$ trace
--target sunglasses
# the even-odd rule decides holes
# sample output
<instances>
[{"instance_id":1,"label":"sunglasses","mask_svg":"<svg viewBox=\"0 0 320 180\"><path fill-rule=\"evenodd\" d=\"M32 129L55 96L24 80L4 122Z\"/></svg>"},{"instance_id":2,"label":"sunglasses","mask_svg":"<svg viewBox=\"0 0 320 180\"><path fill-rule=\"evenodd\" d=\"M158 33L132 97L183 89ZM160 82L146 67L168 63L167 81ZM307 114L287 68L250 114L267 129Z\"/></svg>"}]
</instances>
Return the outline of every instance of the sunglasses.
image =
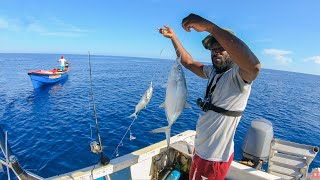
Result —
<instances>
[{"instance_id":1,"label":"sunglasses","mask_svg":"<svg viewBox=\"0 0 320 180\"><path fill-rule=\"evenodd\" d=\"M217 46L217 47L212 48L209 50L216 52L221 52L226 50L221 46Z\"/></svg>"}]
</instances>

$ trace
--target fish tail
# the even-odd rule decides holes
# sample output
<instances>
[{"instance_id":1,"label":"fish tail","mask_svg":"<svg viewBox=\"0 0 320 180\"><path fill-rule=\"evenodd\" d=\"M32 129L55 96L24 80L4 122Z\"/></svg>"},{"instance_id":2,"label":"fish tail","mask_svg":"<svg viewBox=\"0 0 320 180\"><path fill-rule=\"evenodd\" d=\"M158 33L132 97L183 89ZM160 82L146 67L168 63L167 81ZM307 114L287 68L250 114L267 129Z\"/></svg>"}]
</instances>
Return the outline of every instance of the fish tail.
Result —
<instances>
[{"instance_id":1,"label":"fish tail","mask_svg":"<svg viewBox=\"0 0 320 180\"><path fill-rule=\"evenodd\" d=\"M165 131L167 143L167 151L169 149L170 145L171 129L170 125L166 131Z\"/></svg>"},{"instance_id":2,"label":"fish tail","mask_svg":"<svg viewBox=\"0 0 320 180\"><path fill-rule=\"evenodd\" d=\"M159 128L158 128L151 131L149 132L152 133L157 133L166 132L167 131L169 127L167 126Z\"/></svg>"},{"instance_id":3,"label":"fish tail","mask_svg":"<svg viewBox=\"0 0 320 180\"><path fill-rule=\"evenodd\" d=\"M137 118L137 114L135 113L131 114L128 118L133 118L131 117Z\"/></svg>"},{"instance_id":4,"label":"fish tail","mask_svg":"<svg viewBox=\"0 0 320 180\"><path fill-rule=\"evenodd\" d=\"M167 144L167 148L169 148L170 144L171 129L171 126L166 126L164 127L152 130L150 133L159 133L164 132L166 135Z\"/></svg>"}]
</instances>

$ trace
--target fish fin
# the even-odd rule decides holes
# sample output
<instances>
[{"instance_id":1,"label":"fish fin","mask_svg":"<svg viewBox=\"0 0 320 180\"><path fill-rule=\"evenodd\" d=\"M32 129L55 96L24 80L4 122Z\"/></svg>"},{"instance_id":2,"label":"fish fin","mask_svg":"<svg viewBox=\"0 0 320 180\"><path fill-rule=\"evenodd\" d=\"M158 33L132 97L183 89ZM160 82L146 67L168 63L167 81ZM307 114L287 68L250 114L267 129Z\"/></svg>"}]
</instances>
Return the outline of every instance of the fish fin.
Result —
<instances>
[{"instance_id":1,"label":"fish fin","mask_svg":"<svg viewBox=\"0 0 320 180\"><path fill-rule=\"evenodd\" d=\"M169 148L170 144L170 138L171 130L171 126L167 126L160 128L152 130L152 131L149 132L152 133L159 133L164 132L166 135L167 144L167 148Z\"/></svg>"},{"instance_id":2,"label":"fish fin","mask_svg":"<svg viewBox=\"0 0 320 180\"><path fill-rule=\"evenodd\" d=\"M165 108L165 102L164 102L158 107L162 108Z\"/></svg>"},{"instance_id":3,"label":"fish fin","mask_svg":"<svg viewBox=\"0 0 320 180\"><path fill-rule=\"evenodd\" d=\"M167 126L164 127L155 129L149 132L152 133L157 133L166 132L169 127Z\"/></svg>"},{"instance_id":4,"label":"fish fin","mask_svg":"<svg viewBox=\"0 0 320 180\"><path fill-rule=\"evenodd\" d=\"M135 138L131 132L130 135L130 141L137 139L136 138L136 136Z\"/></svg>"},{"instance_id":5,"label":"fish fin","mask_svg":"<svg viewBox=\"0 0 320 180\"><path fill-rule=\"evenodd\" d=\"M191 105L191 103L190 105L187 101L185 104L185 108L190 108L188 109L193 110L193 109Z\"/></svg>"},{"instance_id":6,"label":"fish fin","mask_svg":"<svg viewBox=\"0 0 320 180\"><path fill-rule=\"evenodd\" d=\"M129 116L127 117L129 118L133 118L131 117L137 118L137 114L135 112Z\"/></svg>"}]
</instances>

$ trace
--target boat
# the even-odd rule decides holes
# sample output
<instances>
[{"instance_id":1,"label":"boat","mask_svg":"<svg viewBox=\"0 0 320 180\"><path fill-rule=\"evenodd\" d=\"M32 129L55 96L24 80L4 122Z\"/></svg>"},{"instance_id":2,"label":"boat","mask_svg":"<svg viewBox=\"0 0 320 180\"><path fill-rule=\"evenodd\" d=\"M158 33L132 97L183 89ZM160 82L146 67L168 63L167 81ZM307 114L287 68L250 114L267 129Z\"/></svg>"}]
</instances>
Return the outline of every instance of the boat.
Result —
<instances>
[{"instance_id":1,"label":"boat","mask_svg":"<svg viewBox=\"0 0 320 180\"><path fill-rule=\"evenodd\" d=\"M22 169L8 144L3 131L0 126L0 144L6 158L0 160L0 163L12 169L18 178L23 180L27 179L36 180L48 179L49 180L111 180L141 180L150 179L154 180L175 179L188 179L189 175L189 170L193 155L194 145L194 140L196 132L192 130L188 130L172 137L171 136L169 149L167 149L166 140L164 140L128 154L113 159L106 165L99 163L92 166L67 173L47 178L44 178L30 172ZM313 173L308 173L309 166L319 151L319 147L308 145L295 143L274 138L272 124L265 119L252 121L251 126L247 132L246 137L242 146L242 153L243 157L241 161L233 161L229 169L226 179L231 180L247 180L249 179L259 180L298 179L312 179ZM264 170L261 165L268 162L268 169Z\"/></svg>"},{"instance_id":2,"label":"boat","mask_svg":"<svg viewBox=\"0 0 320 180\"><path fill-rule=\"evenodd\" d=\"M64 71L59 70L61 69L43 70L39 70L28 72L28 76L29 75L33 85L34 89L40 88L44 86L53 84L58 82L62 80L64 80L68 77L69 65L67 64Z\"/></svg>"}]
</instances>

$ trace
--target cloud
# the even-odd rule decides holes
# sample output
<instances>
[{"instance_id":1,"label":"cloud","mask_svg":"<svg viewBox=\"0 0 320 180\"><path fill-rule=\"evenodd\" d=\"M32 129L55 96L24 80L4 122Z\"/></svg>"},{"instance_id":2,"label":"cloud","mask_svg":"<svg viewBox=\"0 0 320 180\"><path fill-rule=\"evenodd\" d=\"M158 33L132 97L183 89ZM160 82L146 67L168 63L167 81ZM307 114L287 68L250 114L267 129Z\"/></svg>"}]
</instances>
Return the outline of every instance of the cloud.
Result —
<instances>
[{"instance_id":1,"label":"cloud","mask_svg":"<svg viewBox=\"0 0 320 180\"><path fill-rule=\"evenodd\" d=\"M30 24L29 24L27 28L28 31L37 33L42 36L48 36L65 37L77 37L85 35L85 33L86 31L78 29L69 29L61 28L60 26L56 26L54 27L58 27L59 30L54 31L50 30L50 31L44 26L41 24L36 23L38 22L34 22Z\"/></svg>"},{"instance_id":2,"label":"cloud","mask_svg":"<svg viewBox=\"0 0 320 180\"><path fill-rule=\"evenodd\" d=\"M71 24L68 24L59 19L58 19L54 17L50 17L49 20L44 23L41 23L40 21L33 19L32 20L31 24L30 22L27 29L30 31L38 33L42 36L50 36L69 37L76 37L83 36L90 31L86 30L77 27Z\"/></svg>"},{"instance_id":3,"label":"cloud","mask_svg":"<svg viewBox=\"0 0 320 180\"><path fill-rule=\"evenodd\" d=\"M260 39L252 41L252 43L269 43L273 41L274 40L266 38L264 39Z\"/></svg>"},{"instance_id":4,"label":"cloud","mask_svg":"<svg viewBox=\"0 0 320 180\"><path fill-rule=\"evenodd\" d=\"M71 24L66 23L59 19L55 17L51 17L50 19L53 24L61 29L62 31L66 32L81 33L85 33L90 31L83 29L82 29Z\"/></svg>"},{"instance_id":5,"label":"cloud","mask_svg":"<svg viewBox=\"0 0 320 180\"><path fill-rule=\"evenodd\" d=\"M27 30L34 32L41 33L39 34L46 32L47 30L39 24L35 23L32 23L28 25Z\"/></svg>"},{"instance_id":6,"label":"cloud","mask_svg":"<svg viewBox=\"0 0 320 180\"><path fill-rule=\"evenodd\" d=\"M46 36L52 36L67 37L79 37L84 35L85 34L70 32L44 32L46 33L42 33L41 35Z\"/></svg>"},{"instance_id":7,"label":"cloud","mask_svg":"<svg viewBox=\"0 0 320 180\"><path fill-rule=\"evenodd\" d=\"M6 29L10 26L9 25L7 21L8 20L6 20L2 18L0 18L0 29Z\"/></svg>"},{"instance_id":8,"label":"cloud","mask_svg":"<svg viewBox=\"0 0 320 180\"><path fill-rule=\"evenodd\" d=\"M19 25L18 25L19 23L20 22L14 19L12 19L1 17L0 18L0 29L2 29L10 31L19 31L20 29Z\"/></svg>"},{"instance_id":9,"label":"cloud","mask_svg":"<svg viewBox=\"0 0 320 180\"><path fill-rule=\"evenodd\" d=\"M305 61L312 61L317 64L320 64L320 56L314 56L312 57L306 58Z\"/></svg>"},{"instance_id":10,"label":"cloud","mask_svg":"<svg viewBox=\"0 0 320 180\"><path fill-rule=\"evenodd\" d=\"M276 49L264 49L263 52L264 54L269 55L270 55L276 60L283 64L287 64L292 62L292 58L288 57L285 56L288 55L292 53L291 51L282 50Z\"/></svg>"},{"instance_id":11,"label":"cloud","mask_svg":"<svg viewBox=\"0 0 320 180\"><path fill-rule=\"evenodd\" d=\"M42 21L36 19L32 17L25 17L24 19L16 20L5 18L0 17L0 29L4 29L10 31L25 31L30 32L37 33L42 36L49 36L70 37L77 37L86 35L89 31L84 29L82 29L74 25L63 22L63 21L53 17Z\"/></svg>"}]
</instances>

